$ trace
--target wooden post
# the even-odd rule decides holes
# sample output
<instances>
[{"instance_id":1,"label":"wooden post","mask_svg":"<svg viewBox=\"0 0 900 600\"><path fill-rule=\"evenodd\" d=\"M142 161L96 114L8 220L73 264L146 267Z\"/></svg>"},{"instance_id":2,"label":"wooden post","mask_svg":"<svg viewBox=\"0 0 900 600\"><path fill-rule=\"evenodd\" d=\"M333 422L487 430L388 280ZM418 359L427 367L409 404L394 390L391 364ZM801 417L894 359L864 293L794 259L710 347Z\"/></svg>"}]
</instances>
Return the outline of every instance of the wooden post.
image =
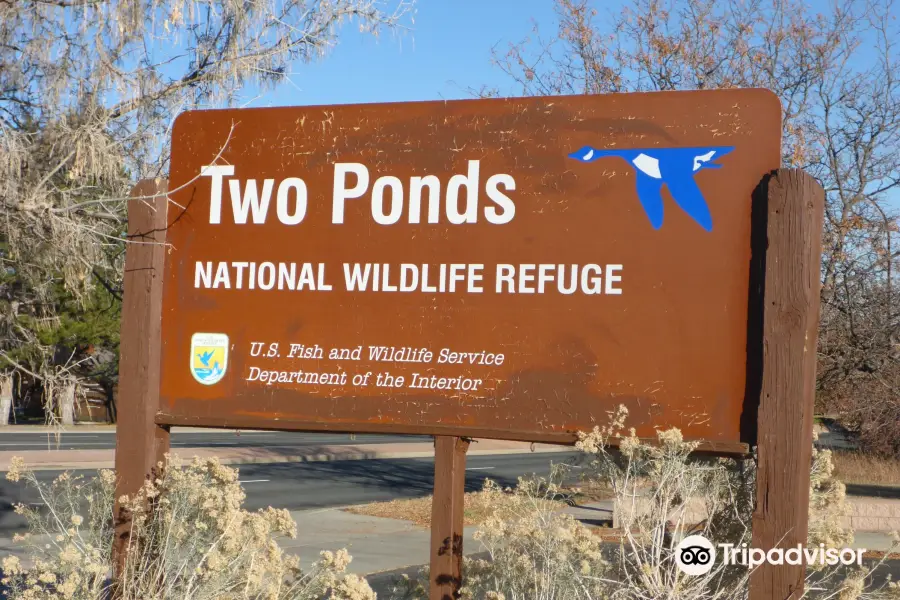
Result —
<instances>
[{"instance_id":1,"label":"wooden post","mask_svg":"<svg viewBox=\"0 0 900 600\"><path fill-rule=\"evenodd\" d=\"M157 462L162 461L169 448L169 430L154 423L159 401L162 289L165 253L166 209L166 180L143 180L132 189L131 197L152 197L143 200L131 199L128 208L128 243L126 251L120 344L119 385L117 414L115 466L117 478L115 516L116 537L114 547L116 572L121 573L130 537L131 515L117 503L122 494L132 496L139 491L145 480L155 473Z\"/></svg>"},{"instance_id":2,"label":"wooden post","mask_svg":"<svg viewBox=\"0 0 900 600\"><path fill-rule=\"evenodd\" d=\"M758 468L755 512L753 518L752 547L767 551L775 547L788 548L807 543L810 470L820 284L821 240L824 209L824 192L814 178L802 171L781 169L767 177L759 189L766 202L767 246L765 252L762 328L762 367L757 436ZM803 594L805 566L763 564L750 576L750 599L757 600L798 598Z\"/></svg>"},{"instance_id":3,"label":"wooden post","mask_svg":"<svg viewBox=\"0 0 900 600\"><path fill-rule=\"evenodd\" d=\"M429 600L451 600L458 597L458 591L461 585L461 571L463 551L463 512L464 506L466 453L470 442L464 438L449 436L435 436L435 469L431 529L430 588Z\"/></svg>"}]
</instances>

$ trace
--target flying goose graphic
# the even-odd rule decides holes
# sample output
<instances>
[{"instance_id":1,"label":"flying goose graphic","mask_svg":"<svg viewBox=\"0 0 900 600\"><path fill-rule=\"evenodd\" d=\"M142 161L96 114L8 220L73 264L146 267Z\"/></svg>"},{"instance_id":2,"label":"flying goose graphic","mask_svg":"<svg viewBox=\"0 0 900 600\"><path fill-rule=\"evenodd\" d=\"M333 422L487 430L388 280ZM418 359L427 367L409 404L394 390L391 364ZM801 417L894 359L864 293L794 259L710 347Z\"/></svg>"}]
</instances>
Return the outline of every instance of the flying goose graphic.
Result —
<instances>
[{"instance_id":1,"label":"flying goose graphic","mask_svg":"<svg viewBox=\"0 0 900 600\"><path fill-rule=\"evenodd\" d=\"M568 156L582 162L590 162L607 157L618 157L624 159L636 168L638 197L653 228L658 230L663 224L663 203L661 194L663 183L667 186L672 197L678 205L683 210L708 232L712 229L712 218L702 193L694 180L695 173L705 168L721 168L720 164L712 162L734 150L733 146L721 146L673 148L627 149L600 149L586 146Z\"/></svg>"},{"instance_id":2,"label":"flying goose graphic","mask_svg":"<svg viewBox=\"0 0 900 600\"><path fill-rule=\"evenodd\" d=\"M201 362L205 367L209 367L209 361L212 357L215 351L206 351L197 355Z\"/></svg>"}]
</instances>

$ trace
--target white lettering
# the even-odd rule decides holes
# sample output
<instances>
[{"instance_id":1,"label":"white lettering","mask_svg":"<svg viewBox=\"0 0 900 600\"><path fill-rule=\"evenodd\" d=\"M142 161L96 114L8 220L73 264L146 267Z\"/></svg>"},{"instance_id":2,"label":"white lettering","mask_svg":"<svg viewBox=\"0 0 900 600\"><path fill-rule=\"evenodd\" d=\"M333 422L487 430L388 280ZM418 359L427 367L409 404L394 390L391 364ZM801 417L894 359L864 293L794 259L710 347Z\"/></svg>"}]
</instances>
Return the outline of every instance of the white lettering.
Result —
<instances>
[{"instance_id":1,"label":"white lettering","mask_svg":"<svg viewBox=\"0 0 900 600\"><path fill-rule=\"evenodd\" d=\"M280 221L286 225L296 225L303 221L305 217L307 209L307 188L305 183L302 179L295 177L291 177L282 181L279 185L277 193L277 215ZM293 213L289 212L290 189L296 190L295 199L295 208Z\"/></svg>"},{"instance_id":2,"label":"white lettering","mask_svg":"<svg viewBox=\"0 0 900 600\"><path fill-rule=\"evenodd\" d=\"M496 285L496 293L503 293L502 285L506 282L507 286L506 293L515 294L515 288L514 278L515 274L515 266L508 264L497 264Z\"/></svg>"},{"instance_id":3,"label":"white lettering","mask_svg":"<svg viewBox=\"0 0 900 600\"><path fill-rule=\"evenodd\" d=\"M412 177L410 180L410 190L409 223L420 223L422 192L423 188L428 188L428 223L438 223L440 216L440 181L436 176L431 175L423 177Z\"/></svg>"},{"instance_id":4,"label":"white lettering","mask_svg":"<svg viewBox=\"0 0 900 600\"><path fill-rule=\"evenodd\" d=\"M368 188L369 182L369 173L365 165L358 163L336 163L334 171L333 190L332 223L338 224L344 223L345 203L346 199L360 198ZM355 186L349 189L345 186L348 172L357 175L357 181Z\"/></svg>"},{"instance_id":5,"label":"white lettering","mask_svg":"<svg viewBox=\"0 0 900 600\"><path fill-rule=\"evenodd\" d=\"M259 283L259 288L263 290L271 290L275 284L275 265L270 262L264 262L259 267L258 273Z\"/></svg>"},{"instance_id":6,"label":"white lettering","mask_svg":"<svg viewBox=\"0 0 900 600\"><path fill-rule=\"evenodd\" d=\"M501 184L505 190L515 191L516 187L515 181L512 176L505 174L496 174L487 179L486 186L487 197L495 203L498 207L490 206L485 207L485 217L487 221L493 224L505 224L510 222L515 215L515 205L509 197L498 189Z\"/></svg>"},{"instance_id":7,"label":"white lettering","mask_svg":"<svg viewBox=\"0 0 900 600\"><path fill-rule=\"evenodd\" d=\"M229 274L226 262L220 262L218 265L214 281L212 287L214 288L223 287L226 289L230 289L231 285L230 284Z\"/></svg>"},{"instance_id":8,"label":"white lettering","mask_svg":"<svg viewBox=\"0 0 900 600\"><path fill-rule=\"evenodd\" d=\"M325 282L325 263L319 263L317 273L318 277L317 284L317 289L320 291L330 291L333 289L331 284Z\"/></svg>"},{"instance_id":9,"label":"white lettering","mask_svg":"<svg viewBox=\"0 0 900 600\"><path fill-rule=\"evenodd\" d=\"M300 279L297 285L297 290L300 291L307 288L314 291L316 288L314 275L311 263L304 263L301 269Z\"/></svg>"},{"instance_id":10,"label":"white lettering","mask_svg":"<svg viewBox=\"0 0 900 600\"><path fill-rule=\"evenodd\" d=\"M617 295L622 294L622 288L613 288L613 284L622 280L621 275L615 275L614 273L622 270L623 266L620 264L611 264L606 266L606 278L605 293L609 295Z\"/></svg>"},{"instance_id":11,"label":"white lettering","mask_svg":"<svg viewBox=\"0 0 900 600\"><path fill-rule=\"evenodd\" d=\"M483 287L479 284L483 279L482 271L485 266L482 264L468 264L468 276L467 280L468 286L467 291L470 293L483 293Z\"/></svg>"},{"instance_id":12,"label":"white lettering","mask_svg":"<svg viewBox=\"0 0 900 600\"><path fill-rule=\"evenodd\" d=\"M290 290L295 290L296 274L296 263L278 263L278 281L277 288L281 290L286 288Z\"/></svg>"},{"instance_id":13,"label":"white lettering","mask_svg":"<svg viewBox=\"0 0 900 600\"><path fill-rule=\"evenodd\" d=\"M419 272L416 265L408 264L401 264L400 269L400 275L399 292L409 292L413 291L417 288L419 279Z\"/></svg>"},{"instance_id":14,"label":"white lettering","mask_svg":"<svg viewBox=\"0 0 900 600\"><path fill-rule=\"evenodd\" d=\"M601 279L602 269L597 265L587 265L582 269L581 280L581 287L584 292L589 295L598 294L602 293Z\"/></svg>"},{"instance_id":15,"label":"white lettering","mask_svg":"<svg viewBox=\"0 0 900 600\"><path fill-rule=\"evenodd\" d=\"M398 178L390 176L378 177L373 186L372 193L372 215L376 223L383 225L391 225L399 221L401 217L403 209L403 189L401 181ZM385 214L384 207L384 191L386 187L390 187L391 205L390 212Z\"/></svg>"},{"instance_id":16,"label":"white lettering","mask_svg":"<svg viewBox=\"0 0 900 600\"><path fill-rule=\"evenodd\" d=\"M247 224L248 214L252 212L252 223L257 224L265 224L269 205L274 185L274 179L265 179L263 182L262 197L260 197L256 179L248 179L245 184L244 192L242 198L239 180L233 179L228 181L235 224Z\"/></svg>"},{"instance_id":17,"label":"white lettering","mask_svg":"<svg viewBox=\"0 0 900 600\"><path fill-rule=\"evenodd\" d=\"M221 220L222 189L224 176L233 176L235 169L234 165L210 165L206 166L202 166L200 175L211 177L210 209L209 224L219 224Z\"/></svg>"},{"instance_id":18,"label":"white lettering","mask_svg":"<svg viewBox=\"0 0 900 600\"><path fill-rule=\"evenodd\" d=\"M346 288L349 291L365 291L367 287L372 265L367 263L362 266L357 263L352 265L345 263L343 264Z\"/></svg>"},{"instance_id":19,"label":"white lettering","mask_svg":"<svg viewBox=\"0 0 900 600\"><path fill-rule=\"evenodd\" d=\"M232 262L232 267L236 269L236 274L235 289L242 289L243 283L243 275L244 269L248 267L249 263L247 262Z\"/></svg>"},{"instance_id":20,"label":"white lettering","mask_svg":"<svg viewBox=\"0 0 900 600\"><path fill-rule=\"evenodd\" d=\"M448 221L452 224L477 223L478 188L480 164L478 160L469 160L467 175L453 175L449 181L446 194L446 213ZM459 191L463 186L466 190L466 207L464 211L459 211Z\"/></svg>"},{"instance_id":21,"label":"white lettering","mask_svg":"<svg viewBox=\"0 0 900 600\"><path fill-rule=\"evenodd\" d=\"M212 284L212 262L208 261L204 263L198 260L195 265L195 282L194 284L195 288L205 287L206 288L210 288Z\"/></svg>"}]
</instances>

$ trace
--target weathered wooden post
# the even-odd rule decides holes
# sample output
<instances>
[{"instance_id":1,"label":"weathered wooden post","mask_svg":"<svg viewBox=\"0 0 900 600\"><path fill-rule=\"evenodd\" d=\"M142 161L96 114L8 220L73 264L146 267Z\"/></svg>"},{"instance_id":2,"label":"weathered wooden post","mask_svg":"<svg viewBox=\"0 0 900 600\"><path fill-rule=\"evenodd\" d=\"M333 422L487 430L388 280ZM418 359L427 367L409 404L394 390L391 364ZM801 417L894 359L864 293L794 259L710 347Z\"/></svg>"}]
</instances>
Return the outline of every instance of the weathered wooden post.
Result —
<instances>
[{"instance_id":1,"label":"weathered wooden post","mask_svg":"<svg viewBox=\"0 0 900 600\"><path fill-rule=\"evenodd\" d=\"M128 210L128 231L124 277L117 412L115 466L117 478L115 516L116 538L114 544L116 573L121 573L130 539L131 516L117 501L124 495L133 496L154 472L157 464L169 449L169 427L156 426L155 419L159 404L162 289L167 213L166 184L165 180L142 180L132 190Z\"/></svg>"},{"instance_id":2,"label":"weathered wooden post","mask_svg":"<svg viewBox=\"0 0 900 600\"><path fill-rule=\"evenodd\" d=\"M457 597L462 579L462 571L466 453L470 443L468 439L451 436L435 436L434 492L432 506L430 569L430 600L451 600Z\"/></svg>"},{"instance_id":3,"label":"weathered wooden post","mask_svg":"<svg viewBox=\"0 0 900 600\"><path fill-rule=\"evenodd\" d=\"M756 506L753 518L752 547L767 550L778 547L787 549L807 542L810 470L819 307L821 244L824 209L824 191L814 178L801 170L782 169L766 177L756 197L765 201L766 247L753 250L764 251L762 342L762 377L759 401L757 442L758 458ZM765 562L751 574L750 600L781 600L801 597L806 573L805 565L772 565Z\"/></svg>"}]
</instances>

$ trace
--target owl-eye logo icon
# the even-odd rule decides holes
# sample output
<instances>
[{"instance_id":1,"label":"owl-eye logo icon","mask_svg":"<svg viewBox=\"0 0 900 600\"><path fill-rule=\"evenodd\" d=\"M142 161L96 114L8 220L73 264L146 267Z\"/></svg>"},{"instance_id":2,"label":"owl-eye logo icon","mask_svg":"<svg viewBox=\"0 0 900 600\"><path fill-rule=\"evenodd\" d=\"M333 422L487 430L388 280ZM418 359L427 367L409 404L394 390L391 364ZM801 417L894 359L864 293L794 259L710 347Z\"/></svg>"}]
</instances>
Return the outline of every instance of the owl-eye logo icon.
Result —
<instances>
[{"instance_id":1,"label":"owl-eye logo icon","mask_svg":"<svg viewBox=\"0 0 900 600\"><path fill-rule=\"evenodd\" d=\"M681 540L675 549L674 556L677 565L682 572L688 575L702 575L708 573L714 565L716 554L713 544L706 538L700 535L690 535Z\"/></svg>"}]
</instances>

